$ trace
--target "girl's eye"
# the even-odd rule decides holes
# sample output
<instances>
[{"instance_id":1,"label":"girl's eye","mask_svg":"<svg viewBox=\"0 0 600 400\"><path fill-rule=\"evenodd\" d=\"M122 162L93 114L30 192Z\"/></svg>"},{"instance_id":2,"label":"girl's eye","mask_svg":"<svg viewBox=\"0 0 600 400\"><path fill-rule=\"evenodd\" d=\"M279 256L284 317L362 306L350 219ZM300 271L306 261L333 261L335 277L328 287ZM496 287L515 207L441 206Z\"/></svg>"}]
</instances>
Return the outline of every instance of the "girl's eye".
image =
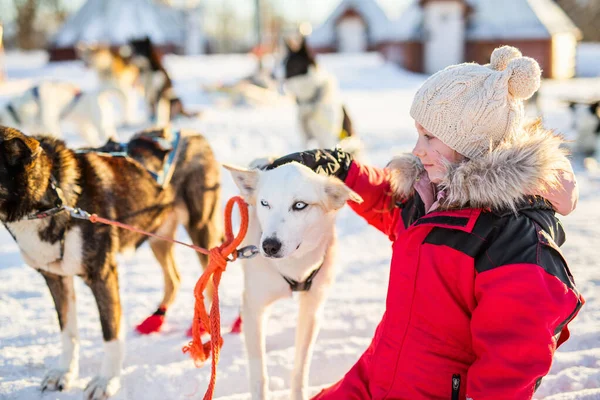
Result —
<instances>
[{"instance_id":1,"label":"girl's eye","mask_svg":"<svg viewBox=\"0 0 600 400\"><path fill-rule=\"evenodd\" d=\"M260 204L265 207L270 208L270 206L268 202L264 200L261 200Z\"/></svg>"},{"instance_id":2,"label":"girl's eye","mask_svg":"<svg viewBox=\"0 0 600 400\"><path fill-rule=\"evenodd\" d=\"M293 210L295 211L299 211L305 209L308 205L307 203L301 202L296 202L292 207Z\"/></svg>"},{"instance_id":3,"label":"girl's eye","mask_svg":"<svg viewBox=\"0 0 600 400\"><path fill-rule=\"evenodd\" d=\"M424 134L424 137L428 140L429 140L433 138L433 136L426 134Z\"/></svg>"}]
</instances>

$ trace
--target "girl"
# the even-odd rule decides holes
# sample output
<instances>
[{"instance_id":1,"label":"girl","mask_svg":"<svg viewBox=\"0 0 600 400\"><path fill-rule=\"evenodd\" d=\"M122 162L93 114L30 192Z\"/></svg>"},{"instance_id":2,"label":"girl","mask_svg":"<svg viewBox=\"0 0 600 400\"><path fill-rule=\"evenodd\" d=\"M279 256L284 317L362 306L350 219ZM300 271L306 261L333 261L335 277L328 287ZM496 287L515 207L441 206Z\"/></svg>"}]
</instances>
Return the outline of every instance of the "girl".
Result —
<instances>
[{"instance_id":1,"label":"girl","mask_svg":"<svg viewBox=\"0 0 600 400\"><path fill-rule=\"evenodd\" d=\"M340 178L364 199L363 204L350 204L351 208L391 239L393 250L385 312L370 345L350 371L337 383L314 397L319 400L382 399L530 399L550 368L554 351L570 336L567 326L584 304L559 248L566 238L554 211L567 215L574 207L578 196L572 169L561 147L561 139L537 125L524 126L523 102L539 88L541 72L536 60L522 56L517 49L505 46L494 51L489 65L464 64L448 67L429 78L417 92L411 110L420 137L411 155L398 156L384 170L359 164L341 150L318 150L293 154L274 161L272 168L292 160Z\"/></svg>"}]
</instances>

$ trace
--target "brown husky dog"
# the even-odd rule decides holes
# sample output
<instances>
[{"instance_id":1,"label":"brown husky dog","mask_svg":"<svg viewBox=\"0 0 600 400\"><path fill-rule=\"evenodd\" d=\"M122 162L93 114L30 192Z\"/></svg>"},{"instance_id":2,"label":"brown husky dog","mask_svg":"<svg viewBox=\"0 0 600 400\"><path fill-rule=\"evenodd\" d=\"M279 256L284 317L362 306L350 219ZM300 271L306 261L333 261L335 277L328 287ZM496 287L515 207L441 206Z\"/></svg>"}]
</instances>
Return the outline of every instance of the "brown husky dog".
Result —
<instances>
[{"instance_id":1,"label":"brown husky dog","mask_svg":"<svg viewBox=\"0 0 600 400\"><path fill-rule=\"evenodd\" d=\"M98 306L105 345L105 354L99 374L85 388L85 398L100 399L111 395L119 388L124 346L120 327L121 317L116 258L118 252L140 246L146 238L139 234L73 217L69 207L77 208L151 232L174 238L178 223L185 226L194 244L207 248L217 245L222 236L220 208L220 170L208 142L200 135L181 134L174 172L169 182L161 187L151 173L160 174L164 159L169 153L164 144L169 143L170 133L166 130L144 132L135 136L127 147L130 157L108 155L103 153L71 150L60 140L50 137L30 137L14 129L0 126L0 219L16 240L26 263L44 275L55 304L61 331L63 348L59 366L49 371L42 383L42 389L63 391L78 374L78 338L75 305L74 276L79 275L91 289ZM163 270L165 282L165 292L158 313L162 316L175 297L180 281L173 254L172 243L150 239L150 245ZM208 259L201 255L201 261L204 267Z\"/></svg>"}]
</instances>

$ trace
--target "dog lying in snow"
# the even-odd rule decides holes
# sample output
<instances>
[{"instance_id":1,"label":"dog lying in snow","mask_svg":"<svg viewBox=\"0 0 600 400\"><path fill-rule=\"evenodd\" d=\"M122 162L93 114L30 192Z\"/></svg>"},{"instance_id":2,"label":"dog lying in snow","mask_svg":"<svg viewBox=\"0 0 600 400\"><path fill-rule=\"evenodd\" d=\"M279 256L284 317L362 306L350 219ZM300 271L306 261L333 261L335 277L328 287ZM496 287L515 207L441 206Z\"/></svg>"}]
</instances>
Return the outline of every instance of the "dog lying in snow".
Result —
<instances>
[{"instance_id":1,"label":"dog lying in snow","mask_svg":"<svg viewBox=\"0 0 600 400\"><path fill-rule=\"evenodd\" d=\"M318 175L308 168L297 163L290 163L268 171L250 170L227 166L242 195L250 206L248 232L242 245L257 245L261 254L251 259L243 260L244 278L244 289L242 309L243 330L249 365L250 391L254 400L268 398L268 382L265 358L265 320L270 305L276 300L291 296L293 291L299 291L300 306L296 336L296 352L291 384L291 400L302 400L307 398L308 375L313 346L319 329L319 321L323 305L334 278L334 264L336 247L335 216L348 200L363 202L358 195L335 178Z\"/></svg>"},{"instance_id":2,"label":"dog lying in snow","mask_svg":"<svg viewBox=\"0 0 600 400\"><path fill-rule=\"evenodd\" d=\"M0 125L16 127L30 133L38 133L51 134L61 137L61 126L63 122L71 123L89 146L99 146L104 143L110 138L116 138L116 133L113 106L110 99L115 93L110 90L105 90L82 92L78 86L65 82L46 81L35 86L10 101L0 112Z\"/></svg>"},{"instance_id":3,"label":"dog lying in snow","mask_svg":"<svg viewBox=\"0 0 600 400\"><path fill-rule=\"evenodd\" d=\"M74 277L79 275L90 288L98 306L105 347L105 351L99 374L88 383L84 393L86 399L104 399L118 390L124 353L116 254L139 247L148 237L129 231L76 218L64 206L77 208L151 232L173 238L179 223L185 226L194 244L207 248L217 245L222 239L220 204L220 170L207 141L200 135L181 135L174 170L168 184L161 187L153 177L162 173L164 159L169 153L164 144L171 141L169 132L162 130L148 131L135 135L127 146L128 157L114 156L92 151L77 152L66 147L62 141L49 137L30 137L14 129L0 126L0 220L13 236L26 263L41 273L46 281L54 301L62 336L62 352L58 367L49 370L41 385L43 390L64 390L77 377L79 344L74 286ZM162 320L168 306L173 302L181 280L174 260L173 243L152 239L148 241L163 270L165 285L164 297L152 320ZM207 256L200 255L200 262L206 267Z\"/></svg>"}]
</instances>

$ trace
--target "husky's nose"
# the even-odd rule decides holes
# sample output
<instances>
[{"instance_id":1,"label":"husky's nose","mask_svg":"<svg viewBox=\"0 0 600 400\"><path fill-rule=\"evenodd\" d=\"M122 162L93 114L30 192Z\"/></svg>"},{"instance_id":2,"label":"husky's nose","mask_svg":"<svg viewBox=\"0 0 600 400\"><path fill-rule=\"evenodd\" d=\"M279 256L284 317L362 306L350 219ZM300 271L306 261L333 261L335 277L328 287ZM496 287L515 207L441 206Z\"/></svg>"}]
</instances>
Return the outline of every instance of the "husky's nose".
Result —
<instances>
[{"instance_id":1,"label":"husky's nose","mask_svg":"<svg viewBox=\"0 0 600 400\"><path fill-rule=\"evenodd\" d=\"M281 248L282 245L280 241L274 238L268 238L263 241L262 246L264 253L269 256L274 256L278 253Z\"/></svg>"}]
</instances>

